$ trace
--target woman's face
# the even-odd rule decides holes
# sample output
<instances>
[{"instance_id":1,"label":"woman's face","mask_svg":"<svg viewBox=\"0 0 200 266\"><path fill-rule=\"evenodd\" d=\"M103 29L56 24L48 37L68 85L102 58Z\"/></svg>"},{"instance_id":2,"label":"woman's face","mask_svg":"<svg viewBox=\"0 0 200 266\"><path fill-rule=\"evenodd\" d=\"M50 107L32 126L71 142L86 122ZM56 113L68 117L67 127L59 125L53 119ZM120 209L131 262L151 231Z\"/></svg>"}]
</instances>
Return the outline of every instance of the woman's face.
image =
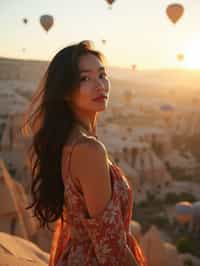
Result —
<instances>
[{"instance_id":1,"label":"woman's face","mask_svg":"<svg viewBox=\"0 0 200 266\"><path fill-rule=\"evenodd\" d=\"M96 56L92 54L88 54L80 57L79 63L80 77L80 85L75 92L72 98L72 102L75 109L84 112L98 112L103 111L107 107L109 95L110 83L104 66L100 59ZM100 97L100 99L96 99Z\"/></svg>"}]
</instances>

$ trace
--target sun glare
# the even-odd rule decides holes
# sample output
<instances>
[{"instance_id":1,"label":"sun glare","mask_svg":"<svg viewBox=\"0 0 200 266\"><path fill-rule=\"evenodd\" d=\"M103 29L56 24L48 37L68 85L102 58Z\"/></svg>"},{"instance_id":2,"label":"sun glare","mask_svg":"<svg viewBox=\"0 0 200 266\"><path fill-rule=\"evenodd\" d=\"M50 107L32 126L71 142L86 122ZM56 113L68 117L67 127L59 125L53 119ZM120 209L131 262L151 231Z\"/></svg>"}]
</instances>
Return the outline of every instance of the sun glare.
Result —
<instances>
[{"instance_id":1,"label":"sun glare","mask_svg":"<svg viewBox=\"0 0 200 266\"><path fill-rule=\"evenodd\" d=\"M185 59L184 66L191 69L200 69L200 40L198 41L194 41L187 45L185 52Z\"/></svg>"}]
</instances>

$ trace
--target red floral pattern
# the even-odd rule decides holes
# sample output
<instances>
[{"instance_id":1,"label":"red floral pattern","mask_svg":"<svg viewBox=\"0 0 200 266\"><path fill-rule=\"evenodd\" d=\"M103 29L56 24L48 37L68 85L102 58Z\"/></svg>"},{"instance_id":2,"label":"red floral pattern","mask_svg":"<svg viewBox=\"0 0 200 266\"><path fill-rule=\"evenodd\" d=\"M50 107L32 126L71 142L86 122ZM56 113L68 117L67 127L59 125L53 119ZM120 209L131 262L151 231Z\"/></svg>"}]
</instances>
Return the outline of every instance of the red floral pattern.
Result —
<instances>
[{"instance_id":1,"label":"red floral pattern","mask_svg":"<svg viewBox=\"0 0 200 266\"><path fill-rule=\"evenodd\" d=\"M129 230L129 225L132 217L133 197L133 191L122 171L114 164L109 161L110 167L110 174L112 182L112 197L102 214L94 218L88 218L88 214L84 198L82 193L69 174L63 176L63 178L65 189L65 205L64 214L65 220L62 225L60 218L56 224L51 248L49 266L125 266L125 257L126 245L128 245L135 257L139 266L146 266L145 260L136 239L132 235ZM69 233L75 231L76 234Z\"/></svg>"}]
</instances>

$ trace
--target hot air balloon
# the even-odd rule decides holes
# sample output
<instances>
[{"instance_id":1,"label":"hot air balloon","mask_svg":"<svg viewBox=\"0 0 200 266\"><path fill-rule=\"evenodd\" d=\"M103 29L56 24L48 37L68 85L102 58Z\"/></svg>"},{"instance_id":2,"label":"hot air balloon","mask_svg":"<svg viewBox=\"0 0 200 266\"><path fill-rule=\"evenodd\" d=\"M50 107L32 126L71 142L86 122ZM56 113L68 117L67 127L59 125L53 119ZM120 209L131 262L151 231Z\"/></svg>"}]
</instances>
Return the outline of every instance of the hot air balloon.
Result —
<instances>
[{"instance_id":1,"label":"hot air balloon","mask_svg":"<svg viewBox=\"0 0 200 266\"><path fill-rule=\"evenodd\" d=\"M42 27L43 27L46 32L48 32L53 25L54 21L53 16L49 15L42 15L40 18L40 23Z\"/></svg>"},{"instance_id":2,"label":"hot air balloon","mask_svg":"<svg viewBox=\"0 0 200 266\"><path fill-rule=\"evenodd\" d=\"M102 41L102 44L106 45L104 44L106 44L106 40L104 38Z\"/></svg>"},{"instance_id":3,"label":"hot air balloon","mask_svg":"<svg viewBox=\"0 0 200 266\"><path fill-rule=\"evenodd\" d=\"M28 23L28 19L24 17L23 19L22 17L22 22L26 25ZM23 54L24 53L26 52L26 48L24 46L22 49ZM25 27L26 27L26 26L25 25Z\"/></svg>"},{"instance_id":4,"label":"hot air balloon","mask_svg":"<svg viewBox=\"0 0 200 266\"><path fill-rule=\"evenodd\" d=\"M116 0L106 0L109 5L112 5L115 1Z\"/></svg>"},{"instance_id":5,"label":"hot air balloon","mask_svg":"<svg viewBox=\"0 0 200 266\"><path fill-rule=\"evenodd\" d=\"M134 71L136 68L136 64L132 64L134 65L131 65L132 70Z\"/></svg>"},{"instance_id":6,"label":"hot air balloon","mask_svg":"<svg viewBox=\"0 0 200 266\"><path fill-rule=\"evenodd\" d=\"M165 111L173 111L174 109L174 107L172 105L168 104L164 104L160 106L160 110Z\"/></svg>"},{"instance_id":7,"label":"hot air balloon","mask_svg":"<svg viewBox=\"0 0 200 266\"><path fill-rule=\"evenodd\" d=\"M180 19L184 12L184 7L180 4L169 4L166 10L167 17L168 16L172 23L174 23L174 24Z\"/></svg>"},{"instance_id":8,"label":"hot air balloon","mask_svg":"<svg viewBox=\"0 0 200 266\"><path fill-rule=\"evenodd\" d=\"M168 127L171 120L172 114L175 108L173 108L175 107L169 104L164 104L160 106L160 109L162 112L163 119L165 120L166 124L168 124Z\"/></svg>"},{"instance_id":9,"label":"hot air balloon","mask_svg":"<svg viewBox=\"0 0 200 266\"><path fill-rule=\"evenodd\" d=\"M181 224L185 224L189 223L192 218L192 203L191 203L187 201L184 201L177 203L175 207L176 215L175 213L176 217L176 220Z\"/></svg>"},{"instance_id":10,"label":"hot air balloon","mask_svg":"<svg viewBox=\"0 0 200 266\"><path fill-rule=\"evenodd\" d=\"M28 19L27 18L23 18L22 20L24 24L27 24L28 23Z\"/></svg>"},{"instance_id":11,"label":"hot air balloon","mask_svg":"<svg viewBox=\"0 0 200 266\"><path fill-rule=\"evenodd\" d=\"M184 54L180 53L176 55L177 60L180 62L182 62L184 59Z\"/></svg>"},{"instance_id":12,"label":"hot air balloon","mask_svg":"<svg viewBox=\"0 0 200 266\"><path fill-rule=\"evenodd\" d=\"M116 1L114 0L107 0L105 1L109 4L109 8L112 9L112 4Z\"/></svg>"}]
</instances>

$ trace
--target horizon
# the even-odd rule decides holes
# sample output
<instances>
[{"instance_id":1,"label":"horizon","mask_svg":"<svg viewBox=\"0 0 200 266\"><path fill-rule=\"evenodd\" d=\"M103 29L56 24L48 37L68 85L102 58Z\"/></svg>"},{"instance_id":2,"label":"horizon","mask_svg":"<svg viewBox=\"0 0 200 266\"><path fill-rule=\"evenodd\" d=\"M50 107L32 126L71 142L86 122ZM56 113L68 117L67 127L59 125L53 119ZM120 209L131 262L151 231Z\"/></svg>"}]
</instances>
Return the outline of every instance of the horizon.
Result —
<instances>
[{"instance_id":1,"label":"horizon","mask_svg":"<svg viewBox=\"0 0 200 266\"><path fill-rule=\"evenodd\" d=\"M93 41L97 49L103 52L108 59L109 65L124 68L131 68L132 65L136 65L136 70L163 69L180 69L200 69L200 58L199 51L200 39L197 19L199 18L200 2L189 2L186 0L181 1L184 8L184 13L177 23L173 24L166 15L166 8L171 1L157 0L151 3L145 0L135 3L130 0L122 1L118 0L112 5L112 9L110 10L105 0L98 1L88 0L77 0L67 3L63 0L58 5L52 0L45 0L41 2L37 0L29 2L21 0L19 4L17 0L13 0L11 4L5 1L0 4L0 23L2 40L0 50L1 57L42 61L50 61L54 54L63 47L80 41L85 39ZM44 14L50 14L54 16L54 24L47 34L39 23L39 17ZM184 60L178 61L177 55L184 54ZM24 18L28 20L27 24L22 23ZM106 40L106 44L103 44L103 40Z\"/></svg>"},{"instance_id":2,"label":"horizon","mask_svg":"<svg viewBox=\"0 0 200 266\"><path fill-rule=\"evenodd\" d=\"M170 68L164 67L162 68L147 68L137 69L137 72L143 72L147 71L151 72L158 71L170 71L191 72L200 72L200 68L195 69L187 68ZM10 60L17 61L34 62L49 63L51 60L32 59L25 59L21 58L7 57L0 56L0 60ZM133 70L132 70L127 66L108 65L107 65L108 68L113 68L125 70L129 71L134 73Z\"/></svg>"}]
</instances>

